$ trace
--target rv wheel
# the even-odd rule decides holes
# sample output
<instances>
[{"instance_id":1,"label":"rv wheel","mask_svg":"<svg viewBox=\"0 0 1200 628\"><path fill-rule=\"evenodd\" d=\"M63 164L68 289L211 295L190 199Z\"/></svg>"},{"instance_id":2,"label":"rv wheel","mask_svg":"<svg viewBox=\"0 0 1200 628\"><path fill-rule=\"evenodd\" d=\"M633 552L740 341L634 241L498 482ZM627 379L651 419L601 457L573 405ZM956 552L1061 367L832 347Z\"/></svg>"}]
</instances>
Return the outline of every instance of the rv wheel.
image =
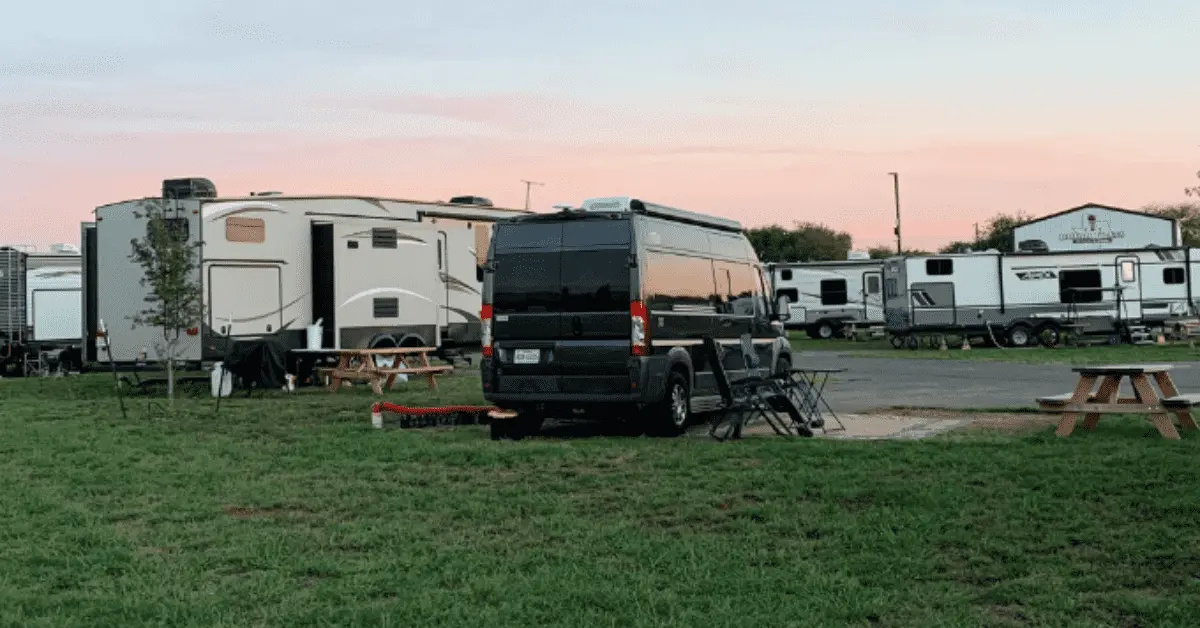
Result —
<instances>
[{"instance_id":1,"label":"rv wheel","mask_svg":"<svg viewBox=\"0 0 1200 628\"><path fill-rule=\"evenodd\" d=\"M1030 329L1027 325L1021 324L1010 327L1007 333L1007 338L1010 346L1015 347L1026 347L1030 345L1031 337Z\"/></svg>"},{"instance_id":2,"label":"rv wheel","mask_svg":"<svg viewBox=\"0 0 1200 628\"><path fill-rule=\"evenodd\" d=\"M834 338L835 330L832 324L823 320L817 324L815 328L817 338L824 340Z\"/></svg>"},{"instance_id":3,"label":"rv wheel","mask_svg":"<svg viewBox=\"0 0 1200 628\"><path fill-rule=\"evenodd\" d=\"M903 348L905 340L904 336L894 335L890 337L890 343L893 347L893 348L898 350Z\"/></svg>"},{"instance_id":4,"label":"rv wheel","mask_svg":"<svg viewBox=\"0 0 1200 628\"><path fill-rule=\"evenodd\" d=\"M1055 348L1060 342L1060 331L1056 325L1048 324L1038 329L1035 334L1039 342L1046 348Z\"/></svg>"},{"instance_id":5,"label":"rv wheel","mask_svg":"<svg viewBox=\"0 0 1200 628\"><path fill-rule=\"evenodd\" d=\"M906 345L908 349L913 350L918 350L920 343L918 336L909 336L906 340Z\"/></svg>"}]
</instances>

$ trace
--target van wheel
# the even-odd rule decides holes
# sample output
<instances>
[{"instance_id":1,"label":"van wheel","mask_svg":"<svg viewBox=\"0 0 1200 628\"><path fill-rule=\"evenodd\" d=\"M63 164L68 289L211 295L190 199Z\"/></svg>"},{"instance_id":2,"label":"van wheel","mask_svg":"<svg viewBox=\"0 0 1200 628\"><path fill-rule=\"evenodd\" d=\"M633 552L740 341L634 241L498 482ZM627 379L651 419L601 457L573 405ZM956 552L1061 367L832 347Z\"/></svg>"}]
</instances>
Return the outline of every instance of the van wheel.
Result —
<instances>
[{"instance_id":1,"label":"van wheel","mask_svg":"<svg viewBox=\"0 0 1200 628\"><path fill-rule=\"evenodd\" d=\"M1009 328L1007 334L1007 338L1010 346L1020 348L1030 346L1032 339L1032 335L1029 326L1024 324L1018 324Z\"/></svg>"},{"instance_id":2,"label":"van wheel","mask_svg":"<svg viewBox=\"0 0 1200 628\"><path fill-rule=\"evenodd\" d=\"M680 435L685 431L690 415L690 392L686 379L683 374L678 371L671 371L668 376L664 399L660 402L649 407L649 428L646 433L656 436L672 437Z\"/></svg>"}]
</instances>

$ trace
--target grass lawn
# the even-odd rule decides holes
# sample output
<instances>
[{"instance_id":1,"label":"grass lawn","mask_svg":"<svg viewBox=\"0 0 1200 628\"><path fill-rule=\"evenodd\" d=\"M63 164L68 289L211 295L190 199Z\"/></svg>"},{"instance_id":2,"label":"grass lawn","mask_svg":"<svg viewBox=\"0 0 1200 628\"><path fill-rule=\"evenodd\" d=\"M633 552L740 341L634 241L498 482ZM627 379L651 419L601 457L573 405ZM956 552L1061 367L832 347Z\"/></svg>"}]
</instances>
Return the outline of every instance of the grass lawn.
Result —
<instances>
[{"instance_id":1,"label":"grass lawn","mask_svg":"<svg viewBox=\"0 0 1200 628\"><path fill-rule=\"evenodd\" d=\"M1058 440L1047 431L1025 436L953 436L918 443L765 439L719 444L704 439L592 438L492 442L483 428L373 431L364 386L332 396L324 392L228 399L215 417L212 398L185 399L170 419L144 399L129 399L130 417L122 420L105 376L0 382L0 626L230 625L556 626L929 626L1192 626L1200 603L1200 536L1195 525L1200 438L1166 442L1147 426L1104 420L1096 432ZM469 374L445 379L439 396L415 382L387 396L400 403L481 403L477 379Z\"/></svg>"},{"instance_id":2,"label":"grass lawn","mask_svg":"<svg viewBox=\"0 0 1200 628\"><path fill-rule=\"evenodd\" d=\"M946 351L923 348L917 350L895 349L885 340L854 342L847 340L811 340L802 333L788 332L794 350L813 351L834 351L858 357L921 359L998 361L1029 364L1072 364L1076 365L1097 364L1180 362L1200 360L1200 349L1193 349L1186 344L1071 347L1064 346L1052 349L1033 347L1020 349L972 347L970 351L963 351L957 346L952 346Z\"/></svg>"}]
</instances>

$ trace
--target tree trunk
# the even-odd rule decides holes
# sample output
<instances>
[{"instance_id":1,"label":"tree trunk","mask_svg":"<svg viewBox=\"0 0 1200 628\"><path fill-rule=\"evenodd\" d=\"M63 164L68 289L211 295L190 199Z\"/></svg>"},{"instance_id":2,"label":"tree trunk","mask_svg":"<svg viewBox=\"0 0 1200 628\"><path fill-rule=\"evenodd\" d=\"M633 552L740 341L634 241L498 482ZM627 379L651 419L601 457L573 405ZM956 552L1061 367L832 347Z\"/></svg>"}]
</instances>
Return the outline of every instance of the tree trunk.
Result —
<instances>
[{"instance_id":1,"label":"tree trunk","mask_svg":"<svg viewBox=\"0 0 1200 628\"><path fill-rule=\"evenodd\" d=\"M167 358L167 390L169 405L173 406L175 398L175 389L174 358L172 353Z\"/></svg>"}]
</instances>

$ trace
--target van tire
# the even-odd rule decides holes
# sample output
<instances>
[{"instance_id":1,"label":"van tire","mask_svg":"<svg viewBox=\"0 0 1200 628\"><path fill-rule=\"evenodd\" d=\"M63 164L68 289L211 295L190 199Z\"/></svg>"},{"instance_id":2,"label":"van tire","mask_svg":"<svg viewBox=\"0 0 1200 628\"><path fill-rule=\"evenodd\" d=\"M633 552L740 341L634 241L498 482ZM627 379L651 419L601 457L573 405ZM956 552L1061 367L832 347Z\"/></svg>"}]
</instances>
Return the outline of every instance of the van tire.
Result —
<instances>
[{"instance_id":1,"label":"van tire","mask_svg":"<svg viewBox=\"0 0 1200 628\"><path fill-rule=\"evenodd\" d=\"M671 370L668 375L663 400L647 407L648 419L647 434L654 436L669 437L679 436L686 430L690 414L690 390L684 373L679 370Z\"/></svg>"}]
</instances>

